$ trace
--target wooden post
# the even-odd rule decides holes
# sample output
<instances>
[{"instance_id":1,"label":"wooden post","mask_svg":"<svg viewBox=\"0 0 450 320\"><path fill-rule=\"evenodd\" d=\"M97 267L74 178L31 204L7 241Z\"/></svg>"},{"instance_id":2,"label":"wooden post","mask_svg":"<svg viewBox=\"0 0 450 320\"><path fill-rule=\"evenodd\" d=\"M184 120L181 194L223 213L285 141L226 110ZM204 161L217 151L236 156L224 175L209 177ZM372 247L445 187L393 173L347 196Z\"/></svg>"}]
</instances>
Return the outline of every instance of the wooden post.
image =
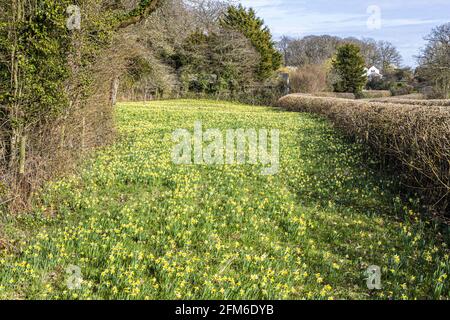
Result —
<instances>
[{"instance_id":1,"label":"wooden post","mask_svg":"<svg viewBox=\"0 0 450 320\"><path fill-rule=\"evenodd\" d=\"M19 166L19 173L22 177L25 173L25 169L26 155L26 143L27 137L24 135L22 135L20 141L20 147Z\"/></svg>"}]
</instances>

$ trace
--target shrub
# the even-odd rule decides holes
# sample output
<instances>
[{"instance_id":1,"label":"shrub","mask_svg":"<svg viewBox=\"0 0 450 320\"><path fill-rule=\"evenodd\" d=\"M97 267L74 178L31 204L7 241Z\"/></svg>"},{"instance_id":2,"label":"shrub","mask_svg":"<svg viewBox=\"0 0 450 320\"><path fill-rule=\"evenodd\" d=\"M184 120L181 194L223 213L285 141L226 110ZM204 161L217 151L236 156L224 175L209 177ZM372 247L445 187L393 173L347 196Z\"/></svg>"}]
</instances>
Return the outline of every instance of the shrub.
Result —
<instances>
[{"instance_id":1,"label":"shrub","mask_svg":"<svg viewBox=\"0 0 450 320\"><path fill-rule=\"evenodd\" d=\"M390 99L377 99L371 100L371 102L386 103L391 103L404 105L425 106L450 106L450 99L444 100L423 100L403 99L399 99L394 98Z\"/></svg>"},{"instance_id":2,"label":"shrub","mask_svg":"<svg viewBox=\"0 0 450 320\"><path fill-rule=\"evenodd\" d=\"M406 84L402 82L396 82L390 85L390 91L393 97L394 96L407 95L413 93L414 89L414 87L410 85Z\"/></svg>"},{"instance_id":3,"label":"shrub","mask_svg":"<svg viewBox=\"0 0 450 320\"><path fill-rule=\"evenodd\" d=\"M435 106L420 106L385 103L376 103L299 95L289 95L279 100L278 106L291 111L310 112L325 116L341 131L346 135L368 145L380 158L382 164L389 164L387 167L395 170L403 184L413 191L420 192L423 202L444 214L449 216L450 186L450 108Z\"/></svg>"},{"instance_id":4,"label":"shrub","mask_svg":"<svg viewBox=\"0 0 450 320\"><path fill-rule=\"evenodd\" d=\"M435 87L429 86L427 86L423 88L419 91L427 98L425 99L443 99L445 96Z\"/></svg>"},{"instance_id":5,"label":"shrub","mask_svg":"<svg viewBox=\"0 0 450 320\"><path fill-rule=\"evenodd\" d=\"M292 92L299 93L311 93L325 91L327 88L327 72L323 66L319 65L305 65L290 73L290 83Z\"/></svg>"},{"instance_id":6,"label":"shrub","mask_svg":"<svg viewBox=\"0 0 450 320\"><path fill-rule=\"evenodd\" d=\"M113 84L118 76L123 73L129 53L135 51L127 44L135 42L130 37L119 31L140 21L157 9L161 2L157 0L141 0L135 3L135 9L112 9L102 1L78 1L83 16L82 29L69 31L66 26L68 9L73 2L68 0L45 0L13 1L1 0L0 21L0 184L6 186L7 191L0 194L0 206L4 205L11 211L25 209L30 205L34 193L46 181L70 169L85 151L108 144L114 136L112 94Z\"/></svg>"},{"instance_id":7,"label":"shrub","mask_svg":"<svg viewBox=\"0 0 450 320\"><path fill-rule=\"evenodd\" d=\"M382 78L378 77L373 77L369 79L366 85L366 88L369 90L388 90L389 88L389 83L383 80Z\"/></svg>"}]
</instances>

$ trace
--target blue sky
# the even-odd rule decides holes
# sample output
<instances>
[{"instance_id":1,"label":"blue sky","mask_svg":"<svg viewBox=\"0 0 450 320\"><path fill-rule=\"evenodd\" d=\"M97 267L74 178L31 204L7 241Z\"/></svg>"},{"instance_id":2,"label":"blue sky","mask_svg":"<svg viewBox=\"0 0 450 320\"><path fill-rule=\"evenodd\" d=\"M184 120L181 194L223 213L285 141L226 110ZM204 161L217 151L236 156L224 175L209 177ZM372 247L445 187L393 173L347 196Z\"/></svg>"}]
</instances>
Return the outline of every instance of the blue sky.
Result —
<instances>
[{"instance_id":1,"label":"blue sky","mask_svg":"<svg viewBox=\"0 0 450 320\"><path fill-rule=\"evenodd\" d=\"M414 57L425 44L424 37L436 26L450 21L450 0L370 0L282 0L241 0L242 5L253 7L265 21L276 38L284 35L299 37L312 34L316 35L327 34L344 37L353 36L360 38L373 38L377 40L386 40L392 42L399 50L403 57L404 65L415 66L416 62ZM367 24L371 17L376 18L377 9L367 10L372 6L379 8L381 25Z\"/></svg>"}]
</instances>

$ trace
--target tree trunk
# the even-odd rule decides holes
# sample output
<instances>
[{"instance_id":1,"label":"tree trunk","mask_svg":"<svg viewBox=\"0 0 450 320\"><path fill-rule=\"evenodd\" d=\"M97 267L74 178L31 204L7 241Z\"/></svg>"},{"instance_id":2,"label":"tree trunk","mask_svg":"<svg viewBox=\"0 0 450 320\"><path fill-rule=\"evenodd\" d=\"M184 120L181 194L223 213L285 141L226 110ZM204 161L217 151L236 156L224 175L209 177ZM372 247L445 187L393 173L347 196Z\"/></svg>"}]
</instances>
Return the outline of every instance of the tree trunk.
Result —
<instances>
[{"instance_id":1,"label":"tree trunk","mask_svg":"<svg viewBox=\"0 0 450 320\"><path fill-rule=\"evenodd\" d=\"M116 105L117 101L117 96L120 83L119 76L115 75L113 79L111 84L110 95L110 103L113 108Z\"/></svg>"},{"instance_id":2,"label":"tree trunk","mask_svg":"<svg viewBox=\"0 0 450 320\"><path fill-rule=\"evenodd\" d=\"M8 161L8 166L11 171L14 167L16 160L17 153L16 155L17 147L17 136L15 130L12 130L10 134L9 140L9 144L7 148L8 156L9 160Z\"/></svg>"},{"instance_id":3,"label":"tree trunk","mask_svg":"<svg viewBox=\"0 0 450 320\"><path fill-rule=\"evenodd\" d=\"M11 40L12 46L10 61L10 88L12 96L12 102L8 104L8 116L9 136L8 140L9 144L7 148L9 160L8 165L11 170L14 168L17 160L18 147L20 128L17 128L17 123L19 119L20 101L21 92L19 76L20 72L18 54L18 46L19 41L17 32L18 28L17 24L24 20L24 13L23 2L20 0L12 0L12 14L11 19L12 27L9 32L8 36Z\"/></svg>"},{"instance_id":4,"label":"tree trunk","mask_svg":"<svg viewBox=\"0 0 450 320\"><path fill-rule=\"evenodd\" d=\"M22 135L20 139L20 147L19 166L19 175L22 176L25 174L26 153L26 145L27 137L24 135Z\"/></svg>"}]
</instances>

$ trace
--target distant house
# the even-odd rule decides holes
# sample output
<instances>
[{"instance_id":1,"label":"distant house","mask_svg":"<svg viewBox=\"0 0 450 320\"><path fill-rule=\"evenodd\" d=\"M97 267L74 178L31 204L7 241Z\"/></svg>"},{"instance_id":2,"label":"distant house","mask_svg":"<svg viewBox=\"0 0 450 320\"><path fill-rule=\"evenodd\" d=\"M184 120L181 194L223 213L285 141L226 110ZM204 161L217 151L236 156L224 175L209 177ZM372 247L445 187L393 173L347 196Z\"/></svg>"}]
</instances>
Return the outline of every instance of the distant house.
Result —
<instances>
[{"instance_id":1,"label":"distant house","mask_svg":"<svg viewBox=\"0 0 450 320\"><path fill-rule=\"evenodd\" d=\"M383 77L379 69L374 66L372 66L372 67L364 69L367 74L368 79L371 80L374 78L377 78L382 79Z\"/></svg>"}]
</instances>

